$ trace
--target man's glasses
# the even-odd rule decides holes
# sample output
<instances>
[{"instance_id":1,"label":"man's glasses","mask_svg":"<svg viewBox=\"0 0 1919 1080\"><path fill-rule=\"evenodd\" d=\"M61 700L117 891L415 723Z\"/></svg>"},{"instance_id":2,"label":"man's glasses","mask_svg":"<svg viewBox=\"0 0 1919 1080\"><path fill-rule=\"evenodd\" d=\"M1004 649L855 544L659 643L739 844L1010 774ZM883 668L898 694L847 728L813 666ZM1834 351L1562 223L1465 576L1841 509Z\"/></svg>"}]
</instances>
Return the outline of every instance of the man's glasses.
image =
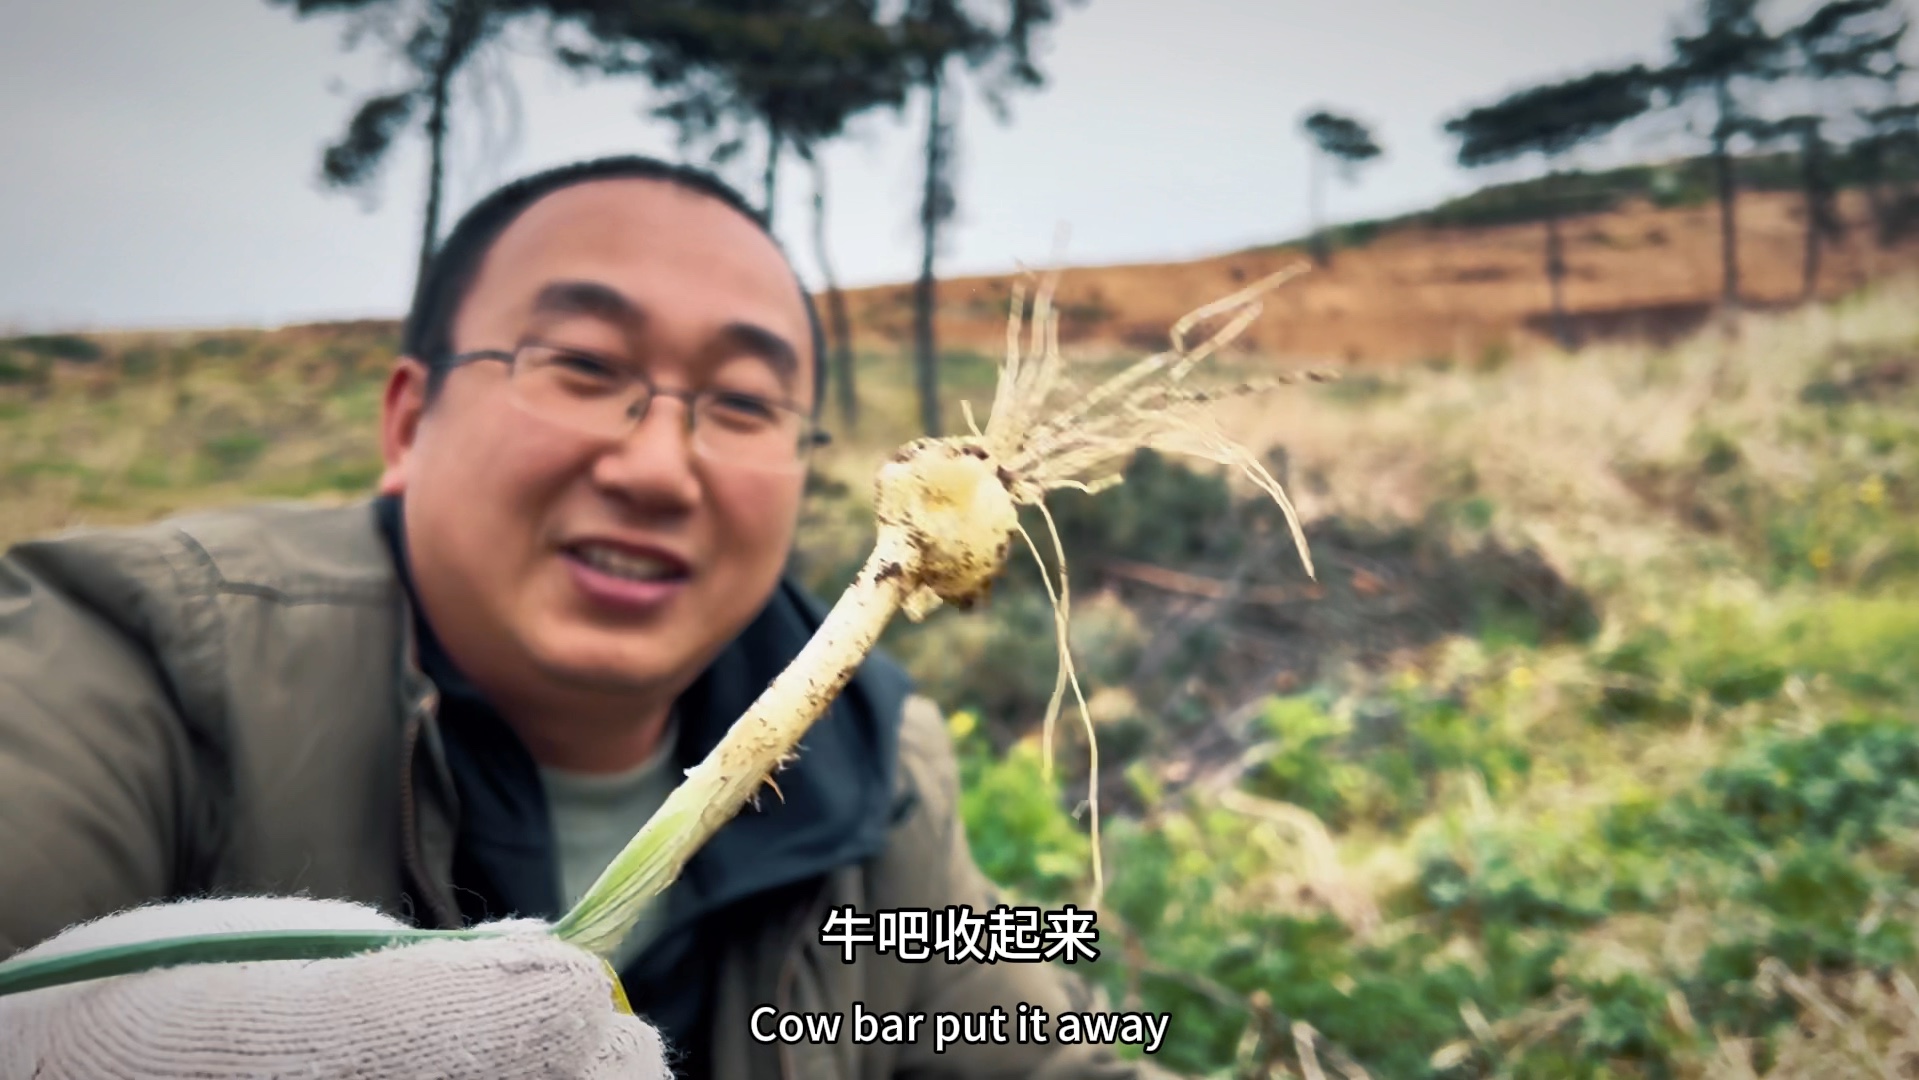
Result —
<instances>
[{"instance_id":1,"label":"man's glasses","mask_svg":"<svg viewBox=\"0 0 1919 1080\"><path fill-rule=\"evenodd\" d=\"M791 403L719 388L684 391L662 390L628 367L583 350L533 342L511 351L477 350L448 357L448 367L486 359L509 365L509 392L514 403L528 413L586 434L614 440L625 438L644 418L657 397L673 397L686 404L693 451L714 462L761 471L788 473L805 470L812 448L829 440L807 415Z\"/></svg>"}]
</instances>

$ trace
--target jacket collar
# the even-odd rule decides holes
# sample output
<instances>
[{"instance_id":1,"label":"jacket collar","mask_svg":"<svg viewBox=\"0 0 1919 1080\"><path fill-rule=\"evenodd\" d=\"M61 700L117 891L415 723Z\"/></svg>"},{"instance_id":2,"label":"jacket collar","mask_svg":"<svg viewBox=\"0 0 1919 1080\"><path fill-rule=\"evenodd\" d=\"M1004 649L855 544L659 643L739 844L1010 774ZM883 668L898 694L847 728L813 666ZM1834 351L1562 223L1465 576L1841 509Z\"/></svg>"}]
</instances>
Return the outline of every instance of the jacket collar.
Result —
<instances>
[{"instance_id":1,"label":"jacket collar","mask_svg":"<svg viewBox=\"0 0 1919 1080\"><path fill-rule=\"evenodd\" d=\"M696 853L666 896L667 916L657 945L635 963L642 970L670 949L670 939L710 912L876 855L883 849L894 814L901 707L912 686L908 677L889 657L873 652L799 745L798 759L778 775L780 794L743 809ZM414 597L405 543L401 499L382 496L374 506L410 604L420 668L437 689L442 705L438 732L459 798L457 867L493 871L517 914L557 918L551 834L537 773L524 747L442 648ZM783 579L766 605L678 701L682 726L676 749L676 766L685 770L709 753L767 685L794 659L824 619L826 607L790 580Z\"/></svg>"}]
</instances>

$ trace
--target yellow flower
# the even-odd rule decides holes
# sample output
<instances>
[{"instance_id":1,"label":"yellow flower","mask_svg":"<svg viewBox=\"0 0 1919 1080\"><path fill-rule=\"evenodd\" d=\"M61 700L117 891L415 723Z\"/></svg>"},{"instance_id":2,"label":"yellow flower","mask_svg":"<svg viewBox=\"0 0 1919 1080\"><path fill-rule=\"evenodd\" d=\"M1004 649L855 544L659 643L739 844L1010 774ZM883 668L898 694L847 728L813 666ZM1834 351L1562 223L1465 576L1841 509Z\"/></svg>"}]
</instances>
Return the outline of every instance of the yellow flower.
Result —
<instances>
[{"instance_id":1,"label":"yellow flower","mask_svg":"<svg viewBox=\"0 0 1919 1080\"><path fill-rule=\"evenodd\" d=\"M1508 675L1508 680L1513 689L1523 692L1534 684L1534 675L1528 667L1520 666L1511 670Z\"/></svg>"},{"instance_id":2,"label":"yellow flower","mask_svg":"<svg viewBox=\"0 0 1919 1080\"><path fill-rule=\"evenodd\" d=\"M1832 563L1832 553L1829 547L1823 544L1813 548L1808 554L1808 561L1814 569L1823 571L1829 568Z\"/></svg>"},{"instance_id":3,"label":"yellow flower","mask_svg":"<svg viewBox=\"0 0 1919 1080\"><path fill-rule=\"evenodd\" d=\"M972 712L965 710L960 710L951 714L948 720L949 730L954 741L962 741L976 729L977 719Z\"/></svg>"},{"instance_id":4,"label":"yellow flower","mask_svg":"<svg viewBox=\"0 0 1919 1080\"><path fill-rule=\"evenodd\" d=\"M1876 507L1884 503L1886 493L1884 481L1880 476L1875 475L1868 478L1859 485L1857 496L1860 502L1868 506Z\"/></svg>"}]
</instances>

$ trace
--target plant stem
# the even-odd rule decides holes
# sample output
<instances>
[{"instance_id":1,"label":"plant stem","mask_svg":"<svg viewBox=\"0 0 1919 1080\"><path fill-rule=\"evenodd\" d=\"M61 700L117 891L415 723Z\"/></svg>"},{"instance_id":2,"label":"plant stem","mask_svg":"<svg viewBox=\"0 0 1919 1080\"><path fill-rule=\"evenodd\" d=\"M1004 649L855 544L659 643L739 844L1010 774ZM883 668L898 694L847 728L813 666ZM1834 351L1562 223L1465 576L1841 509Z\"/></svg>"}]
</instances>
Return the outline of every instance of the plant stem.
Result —
<instances>
[{"instance_id":1,"label":"plant stem","mask_svg":"<svg viewBox=\"0 0 1919 1080\"><path fill-rule=\"evenodd\" d=\"M611 955L638 919L646 901L663 892L679 874L687 860L755 794L842 689L915 584L918 555L911 541L898 530L883 529L872 554L799 655L782 671L712 751L693 769L575 906L554 926L557 937L606 957Z\"/></svg>"},{"instance_id":2,"label":"plant stem","mask_svg":"<svg viewBox=\"0 0 1919 1080\"><path fill-rule=\"evenodd\" d=\"M382 948L437 939L460 938L470 939L499 936L498 932L399 928L388 930L282 930L216 933L140 942L0 964L0 997L99 978L132 974L182 964L236 961L311 960L343 958Z\"/></svg>"}]
</instances>

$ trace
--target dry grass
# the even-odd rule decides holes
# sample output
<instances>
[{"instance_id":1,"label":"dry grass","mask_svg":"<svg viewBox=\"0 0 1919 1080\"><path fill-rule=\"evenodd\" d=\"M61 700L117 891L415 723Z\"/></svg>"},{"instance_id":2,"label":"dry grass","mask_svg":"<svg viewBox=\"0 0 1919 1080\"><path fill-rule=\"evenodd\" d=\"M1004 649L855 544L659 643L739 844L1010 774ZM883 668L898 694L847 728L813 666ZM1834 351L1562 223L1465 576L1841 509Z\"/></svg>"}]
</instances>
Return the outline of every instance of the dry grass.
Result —
<instances>
[{"instance_id":1,"label":"dry grass","mask_svg":"<svg viewBox=\"0 0 1919 1080\"><path fill-rule=\"evenodd\" d=\"M258 498L340 499L364 492L376 474L379 458L376 428L379 382L391 357L382 334L351 326L328 330L106 338L107 357L90 365L58 365L45 385L0 387L0 496L8 510L0 519L0 544L73 527L139 523L178 511Z\"/></svg>"},{"instance_id":2,"label":"dry grass","mask_svg":"<svg viewBox=\"0 0 1919 1080\"><path fill-rule=\"evenodd\" d=\"M1919 279L1906 278L1836 306L1748 317L1738 342L1705 335L1667 352L1622 346L1596 348L1572 358L1536 353L1495 372L1411 368L1397 373L1378 395L1357 405L1340 404L1341 385L1223 406L1221 426L1248 447L1284 447L1290 461L1291 489L1302 516L1388 523L1420 519L1437 502L1477 495L1494 508L1490 531L1517 548L1538 549L1562 576L1604 597L1612 614L1600 644L1619 626L1671 620L1661 613L1704 596L1752 602L1763 588L1723 554L1721 545L1636 495L1620 478L1622 462L1677 458L1701 424L1747 436L1738 443L1757 469L1792 476L1803 469L1796 452L1766 438L1836 347L1908 346L1919 339ZM1575 817L1620 795L1621 784L1657 789L1679 786L1716 757L1721 734L1697 723L1646 737L1595 728L1578 719L1589 680L1583 655L1542 653L1531 670L1513 673L1519 705L1508 713L1514 739L1562 746L1537 764L1533 783L1502 812L1546 820ZM1486 658L1473 641L1459 640L1429 658L1430 676L1441 683L1486 675ZM1373 869L1375 889L1403 882L1411 868L1398 854L1382 854Z\"/></svg>"},{"instance_id":3,"label":"dry grass","mask_svg":"<svg viewBox=\"0 0 1919 1080\"><path fill-rule=\"evenodd\" d=\"M1334 403L1354 385L1229 405L1222 410L1222 425L1250 446L1285 447L1294 477L1313 478L1293 485L1302 515L1377 521L1416 520L1438 500L1478 494L1496 508L1495 526L1515 542L1539 548L1567 576L1589 578L1595 560L1609 562L1618 578L1648 580L1649 563L1695 554L1699 539L1662 508L1647 505L1620 477L1622 463L1675 459L1701 425L1752 436L1739 444L1758 469L1790 477L1801 470L1793 452L1767 439L1836 346L1902 346L1919 337L1919 278L1904 278L1835 307L1811 307L1780 315L1748 315L1738 341L1707 334L1665 352L1624 345L1597 347L1570 358L1546 353L1525 356L1496 372L1407 368L1375 385L1376 396L1356 408Z\"/></svg>"},{"instance_id":4,"label":"dry grass","mask_svg":"<svg viewBox=\"0 0 1919 1080\"><path fill-rule=\"evenodd\" d=\"M1705 1080L1896 1080L1919 1076L1919 990L1904 971L1881 977L1865 972L1807 979L1773 961L1763 963L1759 987L1767 996L1788 995L1799 1007L1799 1023L1772 1044L1770 1068L1755 1069L1755 1046L1751 1040L1721 1039Z\"/></svg>"}]
</instances>

